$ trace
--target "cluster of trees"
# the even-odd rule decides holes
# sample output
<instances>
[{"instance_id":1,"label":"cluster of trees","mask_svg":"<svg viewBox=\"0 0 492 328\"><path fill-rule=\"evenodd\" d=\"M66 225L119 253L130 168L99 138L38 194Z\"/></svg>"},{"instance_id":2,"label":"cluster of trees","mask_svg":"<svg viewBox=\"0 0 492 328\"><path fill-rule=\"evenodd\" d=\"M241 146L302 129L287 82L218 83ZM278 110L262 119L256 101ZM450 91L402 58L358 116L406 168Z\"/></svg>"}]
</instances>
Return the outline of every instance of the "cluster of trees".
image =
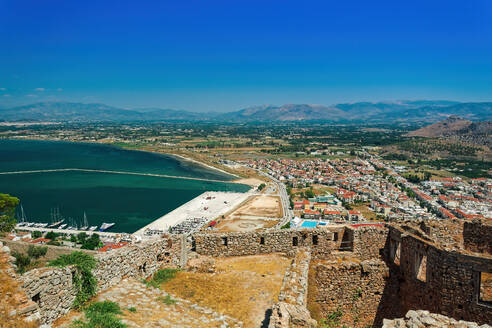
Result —
<instances>
[{"instance_id":1,"label":"cluster of trees","mask_svg":"<svg viewBox=\"0 0 492 328\"><path fill-rule=\"evenodd\" d=\"M23 273L32 267L36 266L38 264L37 260L42 257L46 255L48 248L45 246L39 247L30 245L28 249L26 255L18 252L13 252L12 255L16 259L17 271L19 273Z\"/></svg>"},{"instance_id":2,"label":"cluster of trees","mask_svg":"<svg viewBox=\"0 0 492 328\"><path fill-rule=\"evenodd\" d=\"M19 198L13 197L8 194L4 194L0 193L0 233L5 232L10 232L15 227L16 221L14 216L16 207L19 203Z\"/></svg>"},{"instance_id":3,"label":"cluster of trees","mask_svg":"<svg viewBox=\"0 0 492 328\"><path fill-rule=\"evenodd\" d=\"M407 151L418 154L434 154L438 152L447 152L452 155L459 156L474 156L478 150L480 152L480 148L474 146L451 142L446 142L434 140L422 140L412 140L404 142L398 144L398 148L402 150Z\"/></svg>"},{"instance_id":4,"label":"cluster of trees","mask_svg":"<svg viewBox=\"0 0 492 328\"><path fill-rule=\"evenodd\" d=\"M99 248L103 246L103 244L100 239L99 235L95 233L90 236L89 236L84 232L80 232L79 234L71 236L71 241L78 244L81 244L81 249L93 250Z\"/></svg>"}]
</instances>

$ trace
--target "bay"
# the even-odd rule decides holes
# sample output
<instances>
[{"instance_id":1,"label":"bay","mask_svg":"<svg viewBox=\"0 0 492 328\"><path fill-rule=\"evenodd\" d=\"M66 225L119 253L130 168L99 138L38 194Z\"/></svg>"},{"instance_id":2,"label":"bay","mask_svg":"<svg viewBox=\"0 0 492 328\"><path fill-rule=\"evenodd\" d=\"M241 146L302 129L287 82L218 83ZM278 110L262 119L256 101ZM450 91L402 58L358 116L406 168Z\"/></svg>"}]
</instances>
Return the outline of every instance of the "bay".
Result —
<instances>
[{"instance_id":1,"label":"bay","mask_svg":"<svg viewBox=\"0 0 492 328\"><path fill-rule=\"evenodd\" d=\"M171 156L139 151L127 150L100 144L21 140L0 140L0 172L74 168L169 175L195 178L219 180L225 182L216 182L121 174L72 171L0 175L0 192L12 194L20 199L27 217L30 221L49 222L51 209L57 208L64 217L70 217L80 223L85 212L91 225L99 225L103 222L113 222L117 224L110 230L117 232L133 232L206 191L227 191L244 192L250 189L247 185L228 183L233 177L224 173L187 161L183 161Z\"/></svg>"}]
</instances>

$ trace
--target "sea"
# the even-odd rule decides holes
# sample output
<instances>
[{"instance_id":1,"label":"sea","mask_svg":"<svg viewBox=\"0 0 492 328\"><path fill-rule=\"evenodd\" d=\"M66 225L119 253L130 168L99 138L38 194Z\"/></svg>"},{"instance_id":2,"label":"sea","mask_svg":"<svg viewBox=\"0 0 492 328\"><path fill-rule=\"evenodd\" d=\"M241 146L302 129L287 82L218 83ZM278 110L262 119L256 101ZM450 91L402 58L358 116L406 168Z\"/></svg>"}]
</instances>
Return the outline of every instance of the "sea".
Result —
<instances>
[{"instance_id":1,"label":"sea","mask_svg":"<svg viewBox=\"0 0 492 328\"><path fill-rule=\"evenodd\" d=\"M247 192L250 186L229 182L235 177L190 161L182 160L173 156L133 150L128 150L106 144L65 142L61 141L9 140L0 140L0 172L10 172L75 168L82 169L156 174L215 180L219 181L207 181L124 174L72 171L7 174L0 174L0 193L6 193L19 198L27 220L33 222L50 222L53 211L58 211L68 224L69 218L80 226L85 213L90 225L100 225L104 222L116 222L115 226L109 231L131 233L196 197L206 191ZM20 218L20 205L16 211Z\"/></svg>"}]
</instances>

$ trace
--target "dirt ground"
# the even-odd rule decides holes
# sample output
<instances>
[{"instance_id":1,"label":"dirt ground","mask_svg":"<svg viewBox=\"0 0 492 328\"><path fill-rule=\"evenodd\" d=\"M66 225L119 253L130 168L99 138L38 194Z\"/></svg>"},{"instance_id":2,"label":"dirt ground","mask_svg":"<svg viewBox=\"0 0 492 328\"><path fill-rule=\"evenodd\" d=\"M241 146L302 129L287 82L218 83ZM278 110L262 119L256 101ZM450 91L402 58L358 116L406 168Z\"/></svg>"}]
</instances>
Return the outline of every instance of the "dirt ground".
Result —
<instances>
[{"instance_id":1,"label":"dirt ground","mask_svg":"<svg viewBox=\"0 0 492 328\"><path fill-rule=\"evenodd\" d=\"M250 219L225 219L220 222L216 227L220 232L239 232L254 231L254 230L270 228L276 225L280 220L272 220Z\"/></svg>"},{"instance_id":2,"label":"dirt ground","mask_svg":"<svg viewBox=\"0 0 492 328\"><path fill-rule=\"evenodd\" d=\"M165 283L161 287L164 291L190 301L238 319L245 323L244 327L261 327L267 310L277 301L283 277L291 261L281 254L269 254L267 255L224 258L215 259L215 268L213 273L180 271L175 278Z\"/></svg>"},{"instance_id":3,"label":"dirt ground","mask_svg":"<svg viewBox=\"0 0 492 328\"><path fill-rule=\"evenodd\" d=\"M255 216L259 217L278 218L282 217L282 211L280 203L280 198L277 196L265 196L255 196L250 199L244 204L231 213L229 216L231 218L249 216L247 217Z\"/></svg>"}]
</instances>

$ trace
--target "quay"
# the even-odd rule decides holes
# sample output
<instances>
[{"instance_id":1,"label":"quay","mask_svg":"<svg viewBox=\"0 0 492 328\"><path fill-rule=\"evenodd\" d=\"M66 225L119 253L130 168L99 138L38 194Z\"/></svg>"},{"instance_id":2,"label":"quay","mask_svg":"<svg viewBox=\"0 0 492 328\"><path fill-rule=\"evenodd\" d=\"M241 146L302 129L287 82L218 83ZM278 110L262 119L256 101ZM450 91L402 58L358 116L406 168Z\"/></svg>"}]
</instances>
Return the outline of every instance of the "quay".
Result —
<instances>
[{"instance_id":1,"label":"quay","mask_svg":"<svg viewBox=\"0 0 492 328\"><path fill-rule=\"evenodd\" d=\"M165 233L172 227L188 219L202 218L206 221L211 221L223 215L243 202L252 194L252 190L246 193L228 192L205 192L193 199L135 232L133 236L139 236L143 238L150 236L145 232L153 231L160 232L155 234Z\"/></svg>"},{"instance_id":2,"label":"quay","mask_svg":"<svg viewBox=\"0 0 492 328\"><path fill-rule=\"evenodd\" d=\"M52 232L60 234L77 234L83 232L84 232L88 235L91 235L95 233L99 235L100 237L113 238L119 237L125 234L125 233L106 232L94 231L77 230L61 229L52 228L34 227L30 227L21 226L15 228L19 230L30 231L40 231L44 233L45 232Z\"/></svg>"}]
</instances>

